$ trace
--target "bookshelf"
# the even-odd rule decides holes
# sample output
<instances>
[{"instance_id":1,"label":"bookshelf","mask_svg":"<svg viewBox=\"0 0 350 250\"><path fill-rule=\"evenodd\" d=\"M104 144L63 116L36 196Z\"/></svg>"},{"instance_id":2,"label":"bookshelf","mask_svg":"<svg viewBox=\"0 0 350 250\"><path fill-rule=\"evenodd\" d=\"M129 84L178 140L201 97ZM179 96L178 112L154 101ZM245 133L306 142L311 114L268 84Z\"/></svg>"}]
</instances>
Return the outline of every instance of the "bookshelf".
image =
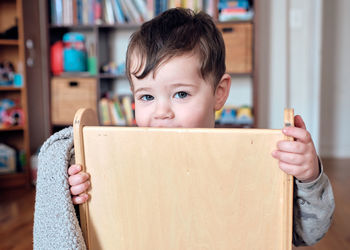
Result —
<instances>
[{"instance_id":1,"label":"bookshelf","mask_svg":"<svg viewBox=\"0 0 350 250\"><path fill-rule=\"evenodd\" d=\"M56 1L48 0L48 43L49 47L62 38L65 33L70 32L78 32L84 34L86 38L86 45L88 51L90 44L93 44L94 57L96 58L96 74L91 75L85 73L65 74L57 76L50 74L51 100L51 117L52 133L70 124L58 123L53 120L52 115L55 114L57 109L63 108L65 104L60 107L53 103L56 98L57 93L53 93L52 79L62 78L68 80L72 78L80 78L79 86L83 86L85 82L93 80L97 86L95 96L96 96L94 109L99 111L99 100L107 94L114 95L126 95L131 94L126 77L122 72L117 73L101 72L101 68L109 62L115 62L118 66L125 57L129 36L138 29L141 23L132 19L128 22L118 23L116 15L114 15L114 21L111 21L106 10L106 6L113 11L114 7L111 0L106 0L96 1L101 9L100 14L97 14L98 18L94 20L84 19L84 11L90 12L84 7L77 7L73 7L73 12L72 17L62 16L62 19L57 20L57 14L53 19L52 10L58 7L53 8L52 3ZM235 86L235 79L242 79L250 83L249 89L250 93L247 102L250 106L254 118L252 123L221 124L217 124L217 127L235 127L239 128L246 127L257 127L257 116L256 112L257 96L257 83L255 75L255 55L254 51L255 13L252 18L245 20L232 20L223 22L219 22L220 16L218 8L219 0L214 0L210 1L188 1L194 3L193 9L200 8L212 14L219 28L224 32L228 29L234 33L233 40L230 37L225 43L230 40L234 41L225 46L231 46L227 50L232 52L231 58L239 58L241 66L236 70L228 71L232 78ZM175 3L176 1L152 1L142 0L149 11L149 3L154 2L153 16ZM236 62L227 62L228 68L237 68ZM252 9L256 13L254 1L248 1ZM68 0L62 0L62 8L64 8L66 2L71 2ZM83 13L79 15L79 8L82 8ZM239 43L233 42L237 39L239 39ZM162 3L167 2L168 5L162 5ZM66 120L73 120L73 116ZM139 1L127 1L134 3ZM73 18L75 14L78 18Z\"/></svg>"},{"instance_id":2,"label":"bookshelf","mask_svg":"<svg viewBox=\"0 0 350 250\"><path fill-rule=\"evenodd\" d=\"M9 100L13 101L16 105L12 108L21 109L23 120L18 123L5 123L6 116L2 113L1 117L0 136L0 143L9 146L17 151L16 158L17 158L16 169L15 171L5 173L5 172L0 173L0 189L4 189L22 187L29 187L31 182L29 160L30 156L29 147L28 117L27 106L27 97L26 74L24 64L24 45L23 30L22 7L22 0L0 0L0 33L3 33L17 24L18 30L18 40L10 37L1 37L0 42L0 62L9 61L13 63L15 69L15 73L20 75L22 79L22 84L15 87L13 83L6 86L0 86L0 101ZM18 161L19 156L18 152L21 152L21 156L25 158L25 161L20 163Z\"/></svg>"}]
</instances>

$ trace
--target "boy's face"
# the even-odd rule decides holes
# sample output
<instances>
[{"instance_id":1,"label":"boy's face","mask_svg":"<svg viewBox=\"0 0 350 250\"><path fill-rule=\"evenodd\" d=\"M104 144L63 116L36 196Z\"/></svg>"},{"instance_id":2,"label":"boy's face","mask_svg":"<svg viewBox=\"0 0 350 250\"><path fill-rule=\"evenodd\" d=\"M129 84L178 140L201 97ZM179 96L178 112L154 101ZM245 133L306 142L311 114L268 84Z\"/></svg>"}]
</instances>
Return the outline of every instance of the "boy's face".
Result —
<instances>
[{"instance_id":1,"label":"boy's face","mask_svg":"<svg viewBox=\"0 0 350 250\"><path fill-rule=\"evenodd\" d=\"M133 92L135 100L135 113L137 125L141 127L170 127L199 128L210 128L215 126L214 113L217 105L212 83L207 82L200 76L200 64L198 56L194 54L187 54L175 57L160 65L155 73L151 72L143 79L138 79L132 74ZM134 69L132 64L131 69Z\"/></svg>"}]
</instances>

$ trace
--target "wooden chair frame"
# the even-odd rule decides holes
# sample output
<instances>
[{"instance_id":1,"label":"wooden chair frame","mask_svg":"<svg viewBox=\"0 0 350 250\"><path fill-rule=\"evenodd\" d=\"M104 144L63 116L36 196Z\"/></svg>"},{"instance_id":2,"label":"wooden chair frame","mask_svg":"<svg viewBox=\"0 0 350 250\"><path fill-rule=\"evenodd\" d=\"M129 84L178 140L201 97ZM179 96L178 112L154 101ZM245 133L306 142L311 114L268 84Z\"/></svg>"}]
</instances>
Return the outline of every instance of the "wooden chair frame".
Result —
<instances>
[{"instance_id":1,"label":"wooden chair frame","mask_svg":"<svg viewBox=\"0 0 350 250\"><path fill-rule=\"evenodd\" d=\"M285 138L280 130L256 129L166 129L150 128L106 127L98 126L97 115L91 110L81 109L76 112L73 124L76 163L82 165L84 170L91 174L90 200L80 207L80 218L85 242L89 249L251 249L292 249L293 177L285 174L278 167L278 162L270 155L278 140L294 138ZM293 126L294 117L293 110L285 110L285 126Z\"/></svg>"}]
</instances>

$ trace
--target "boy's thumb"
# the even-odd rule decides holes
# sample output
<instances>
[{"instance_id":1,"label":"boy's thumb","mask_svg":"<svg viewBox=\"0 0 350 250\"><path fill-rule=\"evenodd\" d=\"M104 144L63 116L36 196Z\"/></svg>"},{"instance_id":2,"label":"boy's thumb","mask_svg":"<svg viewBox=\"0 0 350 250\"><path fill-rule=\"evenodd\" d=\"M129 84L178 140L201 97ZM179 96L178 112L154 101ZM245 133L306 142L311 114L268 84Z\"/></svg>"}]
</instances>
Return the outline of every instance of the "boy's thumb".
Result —
<instances>
[{"instance_id":1,"label":"boy's thumb","mask_svg":"<svg viewBox=\"0 0 350 250\"><path fill-rule=\"evenodd\" d=\"M301 116L300 115L296 115L294 118L295 127L302 128L302 129L306 129L306 126Z\"/></svg>"}]
</instances>

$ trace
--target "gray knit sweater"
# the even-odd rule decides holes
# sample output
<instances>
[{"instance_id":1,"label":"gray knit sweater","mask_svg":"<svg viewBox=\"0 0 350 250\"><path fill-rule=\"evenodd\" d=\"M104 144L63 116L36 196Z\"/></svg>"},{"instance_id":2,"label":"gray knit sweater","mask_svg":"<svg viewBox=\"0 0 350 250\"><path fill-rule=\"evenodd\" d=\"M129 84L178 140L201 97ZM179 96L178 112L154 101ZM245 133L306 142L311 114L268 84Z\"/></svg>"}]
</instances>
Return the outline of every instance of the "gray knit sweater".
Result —
<instances>
[{"instance_id":1,"label":"gray knit sweater","mask_svg":"<svg viewBox=\"0 0 350 250\"><path fill-rule=\"evenodd\" d=\"M73 130L71 126L53 135L43 144L39 156L39 161L37 181L37 187L34 220L34 249L86 249L85 243L79 225L72 202L69 189L67 169L74 161L73 138ZM335 205L332 188L327 176L324 174L322 164L321 165L321 172L318 178L314 181L310 183L302 183L295 179L295 184L293 208L293 244L297 246L302 245L312 245L319 241L326 233L331 223Z\"/></svg>"},{"instance_id":2,"label":"gray knit sweater","mask_svg":"<svg viewBox=\"0 0 350 250\"><path fill-rule=\"evenodd\" d=\"M41 250L55 249L59 250L68 249L86 249L85 244L72 201L68 181L68 176L67 169L74 159L73 140L73 132L72 127L61 130L49 138L43 145L39 154L39 160L37 180L33 236L35 250Z\"/></svg>"}]
</instances>

